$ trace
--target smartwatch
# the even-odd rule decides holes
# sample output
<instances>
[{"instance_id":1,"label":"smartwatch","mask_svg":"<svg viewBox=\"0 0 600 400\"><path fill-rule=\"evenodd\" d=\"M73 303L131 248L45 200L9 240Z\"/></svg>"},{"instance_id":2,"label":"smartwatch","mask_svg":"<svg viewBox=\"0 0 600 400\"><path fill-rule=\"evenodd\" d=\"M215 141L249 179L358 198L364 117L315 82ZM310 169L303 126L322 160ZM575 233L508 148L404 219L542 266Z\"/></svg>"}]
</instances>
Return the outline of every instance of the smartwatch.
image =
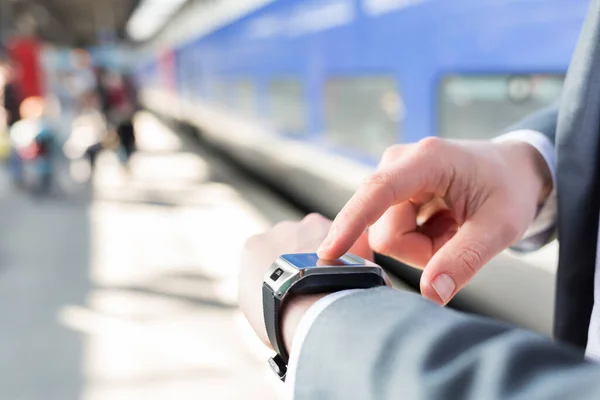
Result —
<instances>
[{"instance_id":1,"label":"smartwatch","mask_svg":"<svg viewBox=\"0 0 600 400\"><path fill-rule=\"evenodd\" d=\"M331 293L348 289L372 288L386 285L386 276L384 271L380 266L362 258L349 253L336 260L321 260L314 252L304 254L288 254L280 256L271 266L264 277L263 286L263 310L266 329L270 343L277 354L268 360L273 371L278 375L281 380L285 380L289 355L284 345L280 323L280 314L284 300L291 295L306 294Z\"/></svg>"}]
</instances>

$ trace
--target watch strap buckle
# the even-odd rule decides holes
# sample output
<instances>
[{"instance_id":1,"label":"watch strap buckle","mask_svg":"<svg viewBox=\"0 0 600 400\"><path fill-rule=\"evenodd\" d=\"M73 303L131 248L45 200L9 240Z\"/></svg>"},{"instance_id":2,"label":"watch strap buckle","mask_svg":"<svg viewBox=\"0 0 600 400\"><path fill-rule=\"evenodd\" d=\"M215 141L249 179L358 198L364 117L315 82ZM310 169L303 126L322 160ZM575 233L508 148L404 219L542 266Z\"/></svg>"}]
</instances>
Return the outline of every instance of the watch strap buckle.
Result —
<instances>
[{"instance_id":1,"label":"watch strap buckle","mask_svg":"<svg viewBox=\"0 0 600 400\"><path fill-rule=\"evenodd\" d=\"M285 382L286 377L287 373L287 364L279 354L278 354L268 360L270 366L273 371L280 379L280 380Z\"/></svg>"}]
</instances>

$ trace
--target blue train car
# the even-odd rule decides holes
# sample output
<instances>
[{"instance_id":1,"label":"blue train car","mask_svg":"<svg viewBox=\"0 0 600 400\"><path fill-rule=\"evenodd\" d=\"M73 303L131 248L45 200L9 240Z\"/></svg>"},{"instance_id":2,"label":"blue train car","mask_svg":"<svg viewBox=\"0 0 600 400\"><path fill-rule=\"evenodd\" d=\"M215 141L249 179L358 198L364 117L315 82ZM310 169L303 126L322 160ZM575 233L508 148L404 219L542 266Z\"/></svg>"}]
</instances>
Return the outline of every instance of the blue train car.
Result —
<instances>
[{"instance_id":1,"label":"blue train car","mask_svg":"<svg viewBox=\"0 0 600 400\"><path fill-rule=\"evenodd\" d=\"M188 23L174 21L168 29L171 40L156 38L138 68L145 104L155 111L200 127L207 139L224 148L240 161L314 209L333 216L375 165L385 148L396 143L413 142L428 136L468 139L491 138L527 114L558 99L568 64L590 0L255 0L257 6L228 14L219 21ZM487 312L544 332L550 332L556 246L542 254L543 262L504 254L494 261L463 294ZM516 305L506 301L506 291L493 282L510 282L511 299L529 299Z\"/></svg>"},{"instance_id":2,"label":"blue train car","mask_svg":"<svg viewBox=\"0 0 600 400\"><path fill-rule=\"evenodd\" d=\"M272 124L275 131L302 140L312 141L350 156L376 161L385 147L398 142L412 142L429 135L468 138L489 137L532 110L556 100L560 92L562 81L588 1L548 0L455 1L359 0L277 0L207 35L175 47L177 94L186 99L207 101Z\"/></svg>"}]
</instances>

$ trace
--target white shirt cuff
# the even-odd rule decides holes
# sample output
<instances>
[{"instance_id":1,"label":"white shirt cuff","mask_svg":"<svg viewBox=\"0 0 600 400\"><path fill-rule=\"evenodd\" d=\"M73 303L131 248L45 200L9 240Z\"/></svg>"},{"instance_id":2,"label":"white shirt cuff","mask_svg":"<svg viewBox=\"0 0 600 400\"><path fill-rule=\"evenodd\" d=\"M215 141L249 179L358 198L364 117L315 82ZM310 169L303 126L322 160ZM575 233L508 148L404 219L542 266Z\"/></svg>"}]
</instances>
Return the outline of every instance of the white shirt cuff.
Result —
<instances>
[{"instance_id":1,"label":"white shirt cuff","mask_svg":"<svg viewBox=\"0 0 600 400\"><path fill-rule=\"evenodd\" d=\"M553 188L551 193L548 198L538 211L537 216L524 235L517 247L525 249L535 247L535 240L532 240L532 246L527 245L528 239L531 239L542 233L547 231L555 225L557 212L556 177L556 163L555 148L553 144L545 135L540 132L532 130L518 130L500 136L493 139L494 142L515 141L519 141L527 143L536 149L545 160L552 176Z\"/></svg>"},{"instance_id":2,"label":"white shirt cuff","mask_svg":"<svg viewBox=\"0 0 600 400\"><path fill-rule=\"evenodd\" d=\"M293 395L295 386L295 380L297 367L301 349L312 326L320 314L328 307L338 300L354 293L364 290L365 289L350 289L333 293L322 298L313 304L304 315L300 321L295 333L288 363L288 368L286 378L287 391L289 395L288 399L293 399Z\"/></svg>"}]
</instances>

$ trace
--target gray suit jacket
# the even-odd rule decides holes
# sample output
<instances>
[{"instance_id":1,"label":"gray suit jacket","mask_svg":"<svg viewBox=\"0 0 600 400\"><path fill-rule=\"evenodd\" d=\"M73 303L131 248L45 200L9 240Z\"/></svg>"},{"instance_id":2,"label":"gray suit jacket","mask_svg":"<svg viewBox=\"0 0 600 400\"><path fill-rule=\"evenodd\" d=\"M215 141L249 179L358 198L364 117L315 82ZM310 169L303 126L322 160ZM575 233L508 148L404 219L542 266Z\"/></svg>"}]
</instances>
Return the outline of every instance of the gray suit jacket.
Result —
<instances>
[{"instance_id":1,"label":"gray suit jacket","mask_svg":"<svg viewBox=\"0 0 600 400\"><path fill-rule=\"evenodd\" d=\"M593 1L569 70L559 109L544 110L512 128L529 128L543 132L554 142L557 150L558 219L557 224L560 248L556 303L555 334L564 346L527 331L496 322L443 309L417 296L385 288L358 293L337 301L320 315L314 324L301 351L296 378L296 399L508 399L600 399L600 366L583 360L581 348L585 347L593 301L596 247L600 206L600 157L595 156L600 149L600 0ZM553 232L547 232L543 240L551 240Z\"/></svg>"},{"instance_id":2,"label":"gray suit jacket","mask_svg":"<svg viewBox=\"0 0 600 400\"><path fill-rule=\"evenodd\" d=\"M600 159L597 155L600 150L600 0L593 0L565 81L560 106L541 111L512 128L528 128L543 132L555 144L557 160L557 185L558 201L557 232L560 245L555 307L554 332L557 339L582 348L586 346L591 315L594 302L594 282L598 233L598 219L600 211ZM540 236L541 241L547 241L553 238L552 231Z\"/></svg>"},{"instance_id":3,"label":"gray suit jacket","mask_svg":"<svg viewBox=\"0 0 600 400\"><path fill-rule=\"evenodd\" d=\"M532 400L539 399L600 399L600 365L583 360L580 352L555 343L539 335L485 318L472 316L443 308L417 295L380 287L349 295L335 302L319 316L309 332L300 353L294 391L296 400L444 399L471 399L475 400L516 399Z\"/></svg>"}]
</instances>

